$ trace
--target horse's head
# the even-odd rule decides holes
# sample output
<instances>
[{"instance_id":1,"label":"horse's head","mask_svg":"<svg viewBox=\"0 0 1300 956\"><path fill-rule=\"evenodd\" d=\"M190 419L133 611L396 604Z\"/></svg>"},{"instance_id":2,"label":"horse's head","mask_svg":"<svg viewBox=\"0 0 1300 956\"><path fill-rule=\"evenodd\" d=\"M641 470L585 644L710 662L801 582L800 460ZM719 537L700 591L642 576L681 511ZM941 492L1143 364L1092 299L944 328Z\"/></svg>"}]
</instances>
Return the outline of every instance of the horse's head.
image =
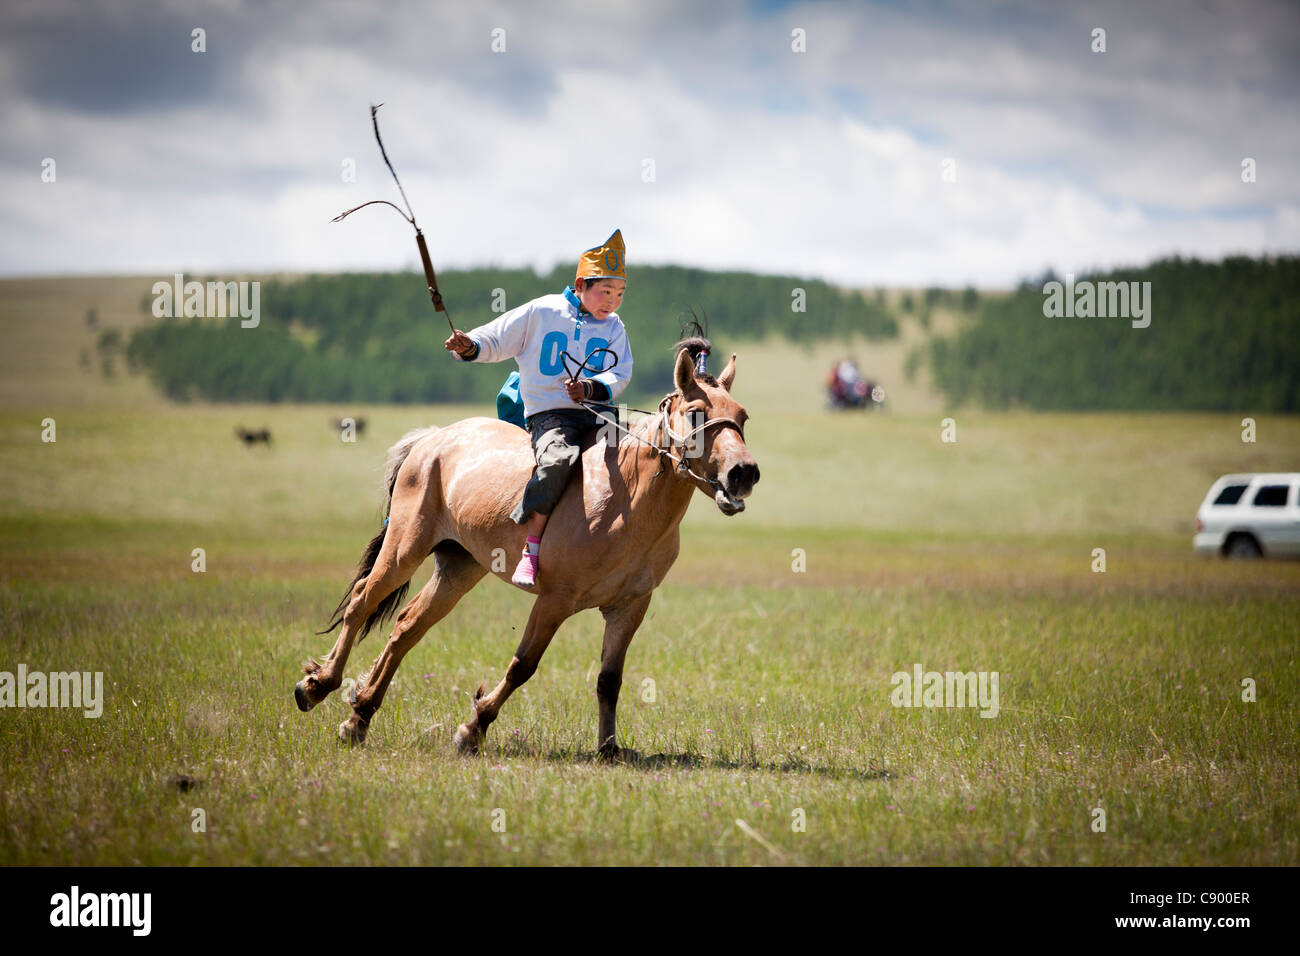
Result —
<instances>
[{"instance_id":1,"label":"horse's head","mask_svg":"<svg viewBox=\"0 0 1300 956\"><path fill-rule=\"evenodd\" d=\"M731 395L736 369L735 353L717 379L706 373L697 374L688 349L682 348L678 353L674 371L676 389L664 401L668 425L674 436L675 453L681 456L692 473L710 486L716 506L726 515L733 515L745 509L744 499L750 495L759 478L759 469L745 442L744 426L749 414Z\"/></svg>"}]
</instances>

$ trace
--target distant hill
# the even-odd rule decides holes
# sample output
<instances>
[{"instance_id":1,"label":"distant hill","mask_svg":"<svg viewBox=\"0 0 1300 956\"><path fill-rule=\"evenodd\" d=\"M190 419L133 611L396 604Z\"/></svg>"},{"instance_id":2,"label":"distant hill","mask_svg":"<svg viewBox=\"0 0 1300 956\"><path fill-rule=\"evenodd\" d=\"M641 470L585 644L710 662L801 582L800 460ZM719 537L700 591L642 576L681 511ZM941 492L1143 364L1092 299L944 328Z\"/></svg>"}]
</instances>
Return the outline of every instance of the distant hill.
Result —
<instances>
[{"instance_id":1,"label":"distant hill","mask_svg":"<svg viewBox=\"0 0 1300 956\"><path fill-rule=\"evenodd\" d=\"M994 408L1021 407L1044 410L1234 410L1262 412L1300 412L1300 256L1259 259L1235 257L1216 263L1175 257L1140 268L1076 277L1071 290L1054 274L1023 284L1011 296L983 299L974 318L951 336L931 339L927 355L935 384L954 405L972 401ZM1113 314L1134 282L1139 295L1149 288L1146 316L1136 316L1130 300L1128 317Z\"/></svg>"},{"instance_id":2,"label":"distant hill","mask_svg":"<svg viewBox=\"0 0 1300 956\"><path fill-rule=\"evenodd\" d=\"M143 370L165 395L179 400L334 402L490 402L513 364L459 365L441 347L449 332L444 317L432 309L421 274L313 275L290 281L267 281L261 286L261 319L257 329L241 328L239 319L163 319L132 330L124 350L131 367ZM857 335L876 339L897 337L898 323L881 295L847 292L817 280L665 266L628 269L628 292L620 314L628 329L635 355L635 376L624 400L660 395L671 388L672 345L690 308L706 316L716 355L710 368L719 371L729 342L778 335L806 342ZM539 295L560 291L573 280L571 266L542 277L528 270L483 269L440 272L439 282L457 327L467 331ZM151 309L149 295L140 302L142 312Z\"/></svg>"}]
</instances>

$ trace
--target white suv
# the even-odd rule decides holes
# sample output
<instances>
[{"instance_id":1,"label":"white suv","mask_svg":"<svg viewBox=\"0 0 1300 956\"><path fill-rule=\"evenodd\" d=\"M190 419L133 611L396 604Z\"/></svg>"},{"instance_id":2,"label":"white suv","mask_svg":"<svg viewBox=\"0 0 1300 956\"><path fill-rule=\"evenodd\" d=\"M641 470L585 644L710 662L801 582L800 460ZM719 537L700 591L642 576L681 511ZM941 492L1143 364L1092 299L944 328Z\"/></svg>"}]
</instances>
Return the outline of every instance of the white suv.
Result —
<instances>
[{"instance_id":1,"label":"white suv","mask_svg":"<svg viewBox=\"0 0 1300 956\"><path fill-rule=\"evenodd\" d=\"M1215 482L1198 510L1194 546L1197 552L1239 558L1300 556L1300 473L1227 474Z\"/></svg>"}]
</instances>

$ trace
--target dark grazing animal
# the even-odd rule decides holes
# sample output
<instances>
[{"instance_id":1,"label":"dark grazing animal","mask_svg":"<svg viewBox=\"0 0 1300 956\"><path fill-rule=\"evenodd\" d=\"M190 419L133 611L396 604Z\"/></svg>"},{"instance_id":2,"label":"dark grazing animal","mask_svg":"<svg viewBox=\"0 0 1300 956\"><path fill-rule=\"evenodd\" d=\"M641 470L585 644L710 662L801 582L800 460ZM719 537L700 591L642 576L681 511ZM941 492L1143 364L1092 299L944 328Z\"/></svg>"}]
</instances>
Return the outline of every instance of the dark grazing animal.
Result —
<instances>
[{"instance_id":1,"label":"dark grazing animal","mask_svg":"<svg viewBox=\"0 0 1300 956\"><path fill-rule=\"evenodd\" d=\"M235 435L244 442L246 446L251 446L257 443L265 443L268 447L271 443L271 433L269 428L264 427L258 430L251 430L240 426L235 427Z\"/></svg>"},{"instance_id":2,"label":"dark grazing animal","mask_svg":"<svg viewBox=\"0 0 1300 956\"><path fill-rule=\"evenodd\" d=\"M366 418L358 416L347 418L336 418L332 420L334 428L342 434L351 422L355 435L359 437L364 434L366 426Z\"/></svg>"}]
</instances>

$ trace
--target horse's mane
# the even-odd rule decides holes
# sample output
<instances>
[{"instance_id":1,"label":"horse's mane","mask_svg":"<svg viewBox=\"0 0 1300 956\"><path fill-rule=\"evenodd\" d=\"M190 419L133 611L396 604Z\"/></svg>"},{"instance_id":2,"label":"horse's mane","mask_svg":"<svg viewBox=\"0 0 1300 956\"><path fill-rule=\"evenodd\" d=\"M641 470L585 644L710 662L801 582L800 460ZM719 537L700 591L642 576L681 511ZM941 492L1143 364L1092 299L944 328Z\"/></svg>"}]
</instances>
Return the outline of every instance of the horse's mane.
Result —
<instances>
[{"instance_id":1,"label":"horse's mane","mask_svg":"<svg viewBox=\"0 0 1300 956\"><path fill-rule=\"evenodd\" d=\"M683 323L679 340L670 348L674 355L684 348L688 350L692 365L698 367L700 352L708 353L712 352L712 345L707 335L707 316L702 313L698 316L692 308L689 310L690 318ZM712 386L718 386L716 378L707 372L696 372L695 378Z\"/></svg>"}]
</instances>

